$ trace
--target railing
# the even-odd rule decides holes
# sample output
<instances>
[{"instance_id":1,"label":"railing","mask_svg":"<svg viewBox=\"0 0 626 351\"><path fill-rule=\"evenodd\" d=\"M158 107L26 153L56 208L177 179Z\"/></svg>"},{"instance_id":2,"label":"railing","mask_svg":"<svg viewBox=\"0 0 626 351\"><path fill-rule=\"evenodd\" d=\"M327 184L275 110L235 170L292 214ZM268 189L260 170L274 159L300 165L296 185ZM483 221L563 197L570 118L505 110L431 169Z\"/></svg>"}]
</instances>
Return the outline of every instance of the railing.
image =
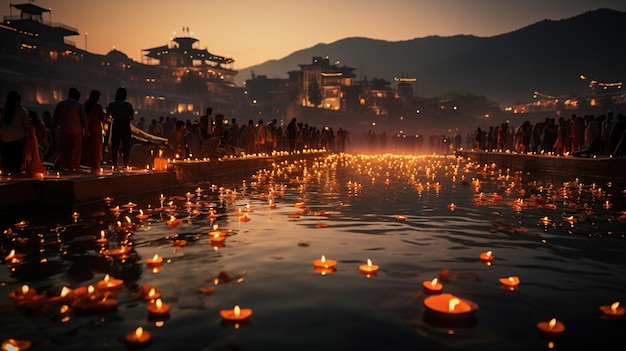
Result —
<instances>
[{"instance_id":1,"label":"railing","mask_svg":"<svg viewBox=\"0 0 626 351\"><path fill-rule=\"evenodd\" d=\"M72 27L61 23L56 23L49 21L47 21L39 17L35 16L24 17L20 15L13 15L11 16L4 16L3 19L5 22L10 21L24 21L28 20L46 25L52 27L56 27L65 29L71 31L78 32L77 28Z\"/></svg>"}]
</instances>

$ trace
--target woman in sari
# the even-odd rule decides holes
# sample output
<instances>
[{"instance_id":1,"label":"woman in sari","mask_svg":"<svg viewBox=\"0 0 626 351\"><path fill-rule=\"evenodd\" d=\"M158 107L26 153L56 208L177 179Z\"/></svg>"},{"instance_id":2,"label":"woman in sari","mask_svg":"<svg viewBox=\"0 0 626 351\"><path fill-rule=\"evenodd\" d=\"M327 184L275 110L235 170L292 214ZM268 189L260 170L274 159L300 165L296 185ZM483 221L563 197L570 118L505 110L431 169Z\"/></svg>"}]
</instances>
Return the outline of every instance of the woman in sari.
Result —
<instances>
[{"instance_id":1,"label":"woman in sari","mask_svg":"<svg viewBox=\"0 0 626 351\"><path fill-rule=\"evenodd\" d=\"M92 90L88 99L85 101L84 106L87 117L87 127L89 134L84 137L83 142L82 165L86 166L91 168L91 172L99 172L101 164L103 152L103 123L105 122L106 116L102 107L98 102L100 98L101 94L98 90Z\"/></svg>"}]
</instances>

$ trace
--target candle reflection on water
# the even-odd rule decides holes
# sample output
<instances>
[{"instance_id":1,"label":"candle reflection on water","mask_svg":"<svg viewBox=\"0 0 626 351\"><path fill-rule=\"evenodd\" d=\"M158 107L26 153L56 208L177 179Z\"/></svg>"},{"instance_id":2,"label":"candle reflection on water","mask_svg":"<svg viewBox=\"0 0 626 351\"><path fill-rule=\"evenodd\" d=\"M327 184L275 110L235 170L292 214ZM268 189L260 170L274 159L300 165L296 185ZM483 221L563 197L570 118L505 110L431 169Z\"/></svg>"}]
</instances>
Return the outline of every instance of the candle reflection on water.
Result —
<instances>
[{"instance_id":1,"label":"candle reflection on water","mask_svg":"<svg viewBox=\"0 0 626 351\"><path fill-rule=\"evenodd\" d=\"M457 312L463 309L465 297L493 306L475 315L480 328L471 331L486 348L507 349L515 333L523 333L515 340L524 347L534 344L533 322L524 324L514 315L522 306L513 299L503 303L502 294L528 293L527 299L540 309L548 305L560 315L567 301L550 301L549 296L557 290L550 285L574 285L602 301L613 298L612 289L619 289L616 283L586 274L573 278L569 271L594 271L593 264L581 269L582 262L560 254L563 249L579 253L578 241L601 243L586 235L591 223L579 220L573 228L565 218L589 213L582 204L567 205L568 216L556 215L537 198L521 193L522 185L529 190L524 174L504 172L488 166L484 178L471 164L435 157L430 161L389 156L378 159L364 156L355 158L322 160L305 171L302 165L289 164L292 170L280 169L288 177L272 178L272 171L253 177L254 183L231 198L226 188L210 187L199 200L193 195L190 202L200 207L185 206L188 192L193 192L198 186L173 191L172 202L162 211L146 212L145 225L132 215L133 226L124 221L105 230L111 247L101 253L99 264L84 267L95 272L92 284L103 276L94 267L107 267L112 275L127 282L120 296L128 303L156 303L156 292L179 301L184 316L175 316L163 326L170 338L176 338L178 318L200 321L206 314L206 307L224 303L231 297L255 306L255 322L270 330L285 330L296 338L301 332L293 323L279 318L287 310L300 316L299 322L312 325L327 319L330 312L339 320L374 309L382 315L421 321L427 307L400 298L412 295L416 287L416 276L423 277L448 267L446 290L463 297L446 301L446 312ZM363 336L394 326L401 338L355 341L361 347L386 344L400 348L405 343L426 347L426 342L413 332L414 325L397 325L382 317L370 326L364 326ZM229 245L215 252L206 235L217 222L220 227L231 225L238 229L237 235L229 238ZM342 262L329 278L310 273L312 257L320 257L321 251ZM498 288L497 277L505 271L500 266L525 278L524 291L510 293ZM374 280L358 279L360 272L355 270L371 252L384 270ZM148 274L147 259L154 256L155 249L167 250L168 264L158 275ZM210 323L187 324L185 333L193 338L202 338L203 333L219 334ZM487 267L477 264L476 254L491 246L498 255L497 266ZM249 270L249 279L224 278L211 287L216 271L225 270ZM286 220L293 207L286 205L271 209L267 206L270 186L272 195L283 204L298 204L300 218L294 222ZM594 206L598 217L601 208L615 218L623 216L620 199L611 200L611 208L603 209L604 199ZM341 333L332 332L311 341L311 348L319 348L321 341L345 340ZM420 331L429 333L429 340L446 349L445 339L429 327ZM114 313L136 326L143 322L121 307ZM133 197L132 202L146 208L160 198L157 193L148 200ZM494 323L502 324L501 335L482 339ZM340 163L351 171L345 181L334 173ZM585 257L584 261L597 263L613 257L609 254ZM323 214L325 223L331 223L328 229L318 230L316 213ZM154 284L144 296L138 297L136 285ZM546 228L536 220L545 216L559 218ZM107 214L98 219L106 223L117 219L100 201ZM461 187L462 179L469 179L476 173L475 187ZM80 226L92 220L88 211L81 209ZM552 196L564 193L562 188L549 195L546 185L536 196ZM76 343L92 336L88 330L76 335ZM259 213L249 224L239 219L253 215L251 206ZM603 220L593 233L609 233ZM167 226L171 218L184 219L180 226ZM119 326L103 324L103 328L124 333ZM587 325L595 325L594 318L577 317ZM294 347L294 340L287 337L281 342ZM624 245L614 240L612 244L618 252ZM111 301L112 297L97 296L96 301ZM623 269L615 265L613 274L623 274ZM144 274L132 271L138 262ZM172 247L178 240L186 242L184 246ZM346 186L348 178L360 186ZM411 219L397 220L397 212ZM393 190L398 183L404 184L403 190ZM71 319L80 322L85 317L77 315ZM567 186L578 191L578 182ZM99 229L89 232L98 239ZM457 208L451 212L452 197ZM419 162L429 163L428 171ZM556 208L566 208L561 202ZM466 172L466 178L457 175Z\"/></svg>"}]
</instances>

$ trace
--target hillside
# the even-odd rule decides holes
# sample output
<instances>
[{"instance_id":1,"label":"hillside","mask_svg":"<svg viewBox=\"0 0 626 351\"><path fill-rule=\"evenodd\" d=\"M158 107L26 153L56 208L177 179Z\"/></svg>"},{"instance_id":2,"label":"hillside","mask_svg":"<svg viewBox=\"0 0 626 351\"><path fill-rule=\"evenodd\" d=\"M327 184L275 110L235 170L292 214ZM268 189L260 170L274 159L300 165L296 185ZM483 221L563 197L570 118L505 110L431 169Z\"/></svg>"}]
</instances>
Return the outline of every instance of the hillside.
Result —
<instances>
[{"instance_id":1,"label":"hillside","mask_svg":"<svg viewBox=\"0 0 626 351\"><path fill-rule=\"evenodd\" d=\"M338 60L344 65L356 68L357 78L382 78L392 82L394 77L405 76L417 78L417 96L430 97L452 91L473 93L485 96L504 105L530 101L535 90L551 95L566 96L585 91L587 85L578 78L581 74L602 82L622 81L626 79L626 66L622 63L626 54L626 26L626 13L608 9L600 9L559 21L545 20L511 32L491 37L480 37L464 35L445 37L434 36L395 42L356 37L343 39L329 44L320 44L295 52L284 58L239 70L237 85L250 78L252 70L257 75L266 75L271 78L286 78L288 71L299 69L298 64L310 63L312 56L328 56L332 62Z\"/></svg>"}]
</instances>

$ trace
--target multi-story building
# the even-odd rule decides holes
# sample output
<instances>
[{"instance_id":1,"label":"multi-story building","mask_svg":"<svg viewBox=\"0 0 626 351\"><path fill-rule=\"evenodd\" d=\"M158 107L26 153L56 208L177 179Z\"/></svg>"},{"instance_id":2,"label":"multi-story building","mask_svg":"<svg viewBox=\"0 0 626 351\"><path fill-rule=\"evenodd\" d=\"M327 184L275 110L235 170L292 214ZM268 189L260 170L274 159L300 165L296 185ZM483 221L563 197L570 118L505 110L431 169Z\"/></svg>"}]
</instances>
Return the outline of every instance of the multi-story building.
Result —
<instances>
[{"instance_id":1,"label":"multi-story building","mask_svg":"<svg viewBox=\"0 0 626 351\"><path fill-rule=\"evenodd\" d=\"M116 89L123 85L128 91L128 99L139 113L149 118L164 115L177 115L187 118L201 115L209 105L221 113L231 113L237 110L242 89L235 88L234 79L237 72L234 68L234 59L213 54L196 46L197 39L187 36L174 38L170 44L144 50L146 63L134 61L121 51L114 49L105 55L94 54L76 47L75 43L65 38L79 35L78 30L66 25L51 22L51 10L30 3L22 4L10 4L10 15L4 17L0 30L0 78L3 83L0 87L0 94L5 97L10 90L18 90L22 95L23 103L26 107L52 110L57 103L65 98L70 87L77 87L85 98L90 90L97 89L102 93L101 101L104 105L113 100ZM13 14L14 9L20 13Z\"/></svg>"}]
</instances>

